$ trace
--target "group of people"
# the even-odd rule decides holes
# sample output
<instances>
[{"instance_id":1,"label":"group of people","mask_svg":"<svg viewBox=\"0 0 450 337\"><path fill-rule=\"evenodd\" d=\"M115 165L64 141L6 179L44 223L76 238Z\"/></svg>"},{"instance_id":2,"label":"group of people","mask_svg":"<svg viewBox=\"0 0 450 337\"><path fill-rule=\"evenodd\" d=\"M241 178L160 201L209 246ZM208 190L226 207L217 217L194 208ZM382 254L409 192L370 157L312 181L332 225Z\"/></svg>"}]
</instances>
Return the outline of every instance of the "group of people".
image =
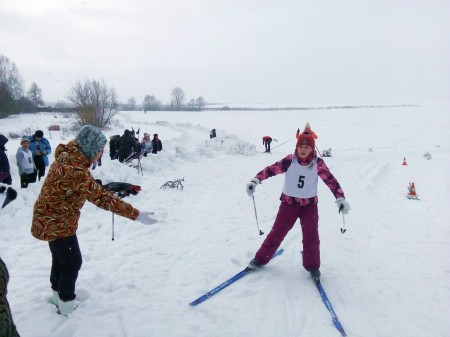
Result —
<instances>
[{"instance_id":1,"label":"group of people","mask_svg":"<svg viewBox=\"0 0 450 337\"><path fill-rule=\"evenodd\" d=\"M37 130L33 135L27 136L22 136L20 142L20 146L17 150L16 155L16 160L20 177L20 182L21 188L27 188L29 184L41 179L45 174L46 168L49 164L48 154L51 154L51 147L47 138L45 138L42 130ZM10 171L10 166L8 158L6 154L6 143L10 140L5 136L0 134L0 182L8 185L12 185L12 177Z\"/></svg>"},{"instance_id":2,"label":"group of people","mask_svg":"<svg viewBox=\"0 0 450 337\"><path fill-rule=\"evenodd\" d=\"M153 135L153 139L150 139L150 135L148 133L144 133L144 136L141 141L136 137L136 133L134 130L130 130L126 129L122 136L116 135L110 137L110 156L111 160L117 159L121 162L126 162L131 159L133 159L137 156L142 155L146 157L150 153L157 154L157 152L162 150L162 143L158 136L156 133Z\"/></svg>"},{"instance_id":3,"label":"group of people","mask_svg":"<svg viewBox=\"0 0 450 337\"><path fill-rule=\"evenodd\" d=\"M74 139L65 144L59 144L55 151L55 159L50 168L39 195L34 205L31 232L36 239L48 242L52 260L50 272L50 283L53 294L53 303L57 306L60 313L67 316L77 307L75 285L82 263L82 257L77 238L77 231L80 211L86 200L103 209L147 225L153 224L157 222L152 212L138 210L95 181L89 170L90 166L102 156L107 140L104 134L98 129L86 124L79 130ZM280 198L281 203L272 228L247 268L253 271L268 263L294 224L299 218L303 237L303 267L316 280L320 280L320 243L318 229L318 177L323 180L335 197L338 210L344 214L348 213L350 206L338 181L331 173L324 160L318 157L315 148L315 134L309 132L305 129L303 133L298 132L294 151L275 163L266 167L256 174L246 186L246 193L253 198L256 187L267 179L282 173L285 177ZM132 140L128 143L137 148L138 144L127 129L124 134ZM119 153L121 160L125 158L124 153ZM146 133L143 140L150 139Z\"/></svg>"}]
</instances>

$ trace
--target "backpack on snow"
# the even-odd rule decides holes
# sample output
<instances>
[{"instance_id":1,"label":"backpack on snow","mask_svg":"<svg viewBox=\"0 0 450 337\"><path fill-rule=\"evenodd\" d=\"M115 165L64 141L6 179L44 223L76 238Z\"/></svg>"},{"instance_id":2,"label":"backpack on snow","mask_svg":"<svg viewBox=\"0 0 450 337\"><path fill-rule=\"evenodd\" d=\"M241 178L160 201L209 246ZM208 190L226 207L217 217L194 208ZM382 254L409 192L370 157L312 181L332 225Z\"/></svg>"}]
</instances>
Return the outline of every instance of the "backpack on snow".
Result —
<instances>
[{"instance_id":1,"label":"backpack on snow","mask_svg":"<svg viewBox=\"0 0 450 337\"><path fill-rule=\"evenodd\" d=\"M130 194L135 195L136 195L141 191L141 187L139 185L135 185L123 182L113 182L103 185L100 179L96 179L96 182L103 186L106 189L117 194L120 198L123 198L130 195Z\"/></svg>"}]
</instances>

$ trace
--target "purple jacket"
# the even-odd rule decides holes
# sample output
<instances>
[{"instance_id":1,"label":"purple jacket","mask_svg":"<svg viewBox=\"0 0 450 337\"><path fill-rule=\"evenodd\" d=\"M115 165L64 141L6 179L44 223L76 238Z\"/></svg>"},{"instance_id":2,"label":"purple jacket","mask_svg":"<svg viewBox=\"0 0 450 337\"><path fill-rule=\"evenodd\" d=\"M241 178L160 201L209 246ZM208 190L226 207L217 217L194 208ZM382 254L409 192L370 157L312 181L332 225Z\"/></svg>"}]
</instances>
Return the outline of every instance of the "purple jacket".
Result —
<instances>
[{"instance_id":1,"label":"purple jacket","mask_svg":"<svg viewBox=\"0 0 450 337\"><path fill-rule=\"evenodd\" d=\"M305 160L301 160L294 154L290 154L274 164L268 166L258 173L255 177L261 181L279 174L285 173L291 164L294 155L302 166L307 165L316 157L310 156ZM329 188L335 197L336 198L345 198L344 193L335 177L331 173L325 162L321 158L317 158L317 171L318 175ZM281 193L280 200L289 204L294 205L304 206L318 203L318 198L317 196L305 199L288 196L283 193Z\"/></svg>"}]
</instances>

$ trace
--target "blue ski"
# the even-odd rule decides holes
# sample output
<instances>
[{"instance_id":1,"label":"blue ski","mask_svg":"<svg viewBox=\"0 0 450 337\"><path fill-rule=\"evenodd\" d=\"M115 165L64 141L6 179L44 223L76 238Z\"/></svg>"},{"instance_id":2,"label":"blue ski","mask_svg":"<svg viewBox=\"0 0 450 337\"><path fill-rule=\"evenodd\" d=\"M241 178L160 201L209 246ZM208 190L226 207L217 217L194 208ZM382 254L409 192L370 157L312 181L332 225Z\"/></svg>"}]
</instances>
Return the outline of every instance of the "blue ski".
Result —
<instances>
[{"instance_id":1,"label":"blue ski","mask_svg":"<svg viewBox=\"0 0 450 337\"><path fill-rule=\"evenodd\" d=\"M345 337L347 335L338 318L334 310L320 281L321 280L314 280L316 286L322 298L323 302L330 313L332 317L333 322L336 328L341 334L341 335Z\"/></svg>"},{"instance_id":2,"label":"blue ski","mask_svg":"<svg viewBox=\"0 0 450 337\"><path fill-rule=\"evenodd\" d=\"M344 337L348 336L347 335L334 310L322 285L319 278L318 280L313 279L314 282L325 305L327 309L330 313L332 317L333 322L336 328L341 334ZM302 256L303 255L303 251L301 251Z\"/></svg>"},{"instance_id":3,"label":"blue ski","mask_svg":"<svg viewBox=\"0 0 450 337\"><path fill-rule=\"evenodd\" d=\"M189 304L191 306L195 306L203 302L214 295L238 280L244 276L252 272L252 270L248 268L245 268L245 269L235 275L218 286L210 291L201 296ZM283 253L284 249L280 249L274 254L272 258L273 258Z\"/></svg>"}]
</instances>

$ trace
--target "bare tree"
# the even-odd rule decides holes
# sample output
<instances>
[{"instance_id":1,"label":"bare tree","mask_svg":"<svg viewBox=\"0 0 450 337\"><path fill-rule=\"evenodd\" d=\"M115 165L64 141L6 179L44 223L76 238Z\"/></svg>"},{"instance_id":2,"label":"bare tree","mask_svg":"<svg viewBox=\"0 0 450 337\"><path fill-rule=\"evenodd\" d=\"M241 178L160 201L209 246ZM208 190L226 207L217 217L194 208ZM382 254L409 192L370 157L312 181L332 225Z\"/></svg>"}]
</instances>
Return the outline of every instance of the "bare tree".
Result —
<instances>
[{"instance_id":1,"label":"bare tree","mask_svg":"<svg viewBox=\"0 0 450 337\"><path fill-rule=\"evenodd\" d=\"M150 95L146 95L143 102L143 107L144 111L157 111L161 109L161 102L156 99L155 96Z\"/></svg>"},{"instance_id":2,"label":"bare tree","mask_svg":"<svg viewBox=\"0 0 450 337\"><path fill-rule=\"evenodd\" d=\"M23 80L18 71L17 67L14 62L12 62L6 57L0 54L0 83L2 85L3 90L8 92L11 97L15 100L18 100L23 94Z\"/></svg>"},{"instance_id":3,"label":"bare tree","mask_svg":"<svg viewBox=\"0 0 450 337\"><path fill-rule=\"evenodd\" d=\"M177 87L175 87L171 92L172 99L171 102L171 106L175 108L177 110L181 110L182 106L183 106L184 96L185 96L183 91L181 88Z\"/></svg>"},{"instance_id":4,"label":"bare tree","mask_svg":"<svg viewBox=\"0 0 450 337\"><path fill-rule=\"evenodd\" d=\"M33 104L35 108L40 105L43 105L44 103L43 99L42 98L42 91L35 82L33 82L30 87L27 93L27 97Z\"/></svg>"},{"instance_id":5,"label":"bare tree","mask_svg":"<svg viewBox=\"0 0 450 337\"><path fill-rule=\"evenodd\" d=\"M187 103L186 107L190 110L202 110L206 104L204 99L202 98L204 97L199 97L196 99L192 99Z\"/></svg>"},{"instance_id":6,"label":"bare tree","mask_svg":"<svg viewBox=\"0 0 450 337\"><path fill-rule=\"evenodd\" d=\"M134 111L136 106L136 101L134 97L132 97L127 100L127 105L126 107L128 111Z\"/></svg>"},{"instance_id":7,"label":"bare tree","mask_svg":"<svg viewBox=\"0 0 450 337\"><path fill-rule=\"evenodd\" d=\"M196 104L195 99L191 99L187 104L188 105L186 105L188 109L192 110L196 109Z\"/></svg>"},{"instance_id":8,"label":"bare tree","mask_svg":"<svg viewBox=\"0 0 450 337\"><path fill-rule=\"evenodd\" d=\"M117 95L114 88L108 88L106 84L103 80L101 82L93 80L85 80L84 83L77 81L70 89L67 99L75 104L80 120L83 125L88 124L103 128L111 123L112 119L116 112L117 104Z\"/></svg>"},{"instance_id":9,"label":"bare tree","mask_svg":"<svg viewBox=\"0 0 450 337\"><path fill-rule=\"evenodd\" d=\"M206 103L203 97L201 96L197 98L196 103L198 109L201 110L205 107Z\"/></svg>"}]
</instances>

